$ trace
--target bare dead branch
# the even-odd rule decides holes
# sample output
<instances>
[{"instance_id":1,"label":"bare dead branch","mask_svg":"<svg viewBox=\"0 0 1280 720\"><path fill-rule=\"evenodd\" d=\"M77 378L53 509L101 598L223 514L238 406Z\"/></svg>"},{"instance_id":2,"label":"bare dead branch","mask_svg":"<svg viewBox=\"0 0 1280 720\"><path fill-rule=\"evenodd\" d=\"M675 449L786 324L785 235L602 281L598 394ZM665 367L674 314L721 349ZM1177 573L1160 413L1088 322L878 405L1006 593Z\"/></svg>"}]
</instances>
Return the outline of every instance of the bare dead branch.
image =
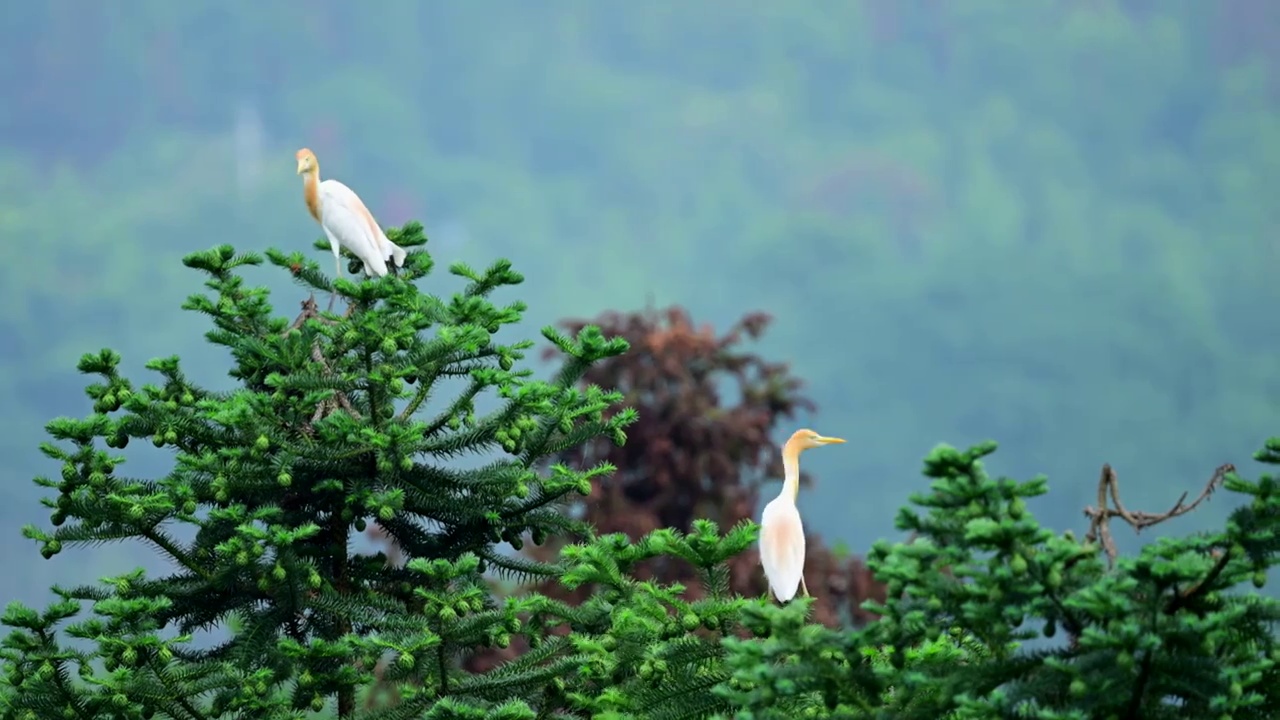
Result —
<instances>
[{"instance_id":1,"label":"bare dead branch","mask_svg":"<svg viewBox=\"0 0 1280 720\"><path fill-rule=\"evenodd\" d=\"M294 330L300 329L307 319L314 317L319 317L314 297L314 293L312 293L307 300L305 300L300 303L302 310L292 323L282 334L285 335Z\"/></svg>"},{"instance_id":2,"label":"bare dead branch","mask_svg":"<svg viewBox=\"0 0 1280 720\"><path fill-rule=\"evenodd\" d=\"M1084 513L1090 521L1090 528L1085 537L1085 542L1098 542L1108 557L1108 566L1113 568L1118 552L1109 522L1115 518L1121 519L1137 533L1147 528L1191 512L1210 497L1222 484L1226 474L1235 471L1233 464L1227 463L1217 468L1197 498L1190 503L1185 503L1188 493L1184 492L1170 509L1161 513L1128 510L1121 501L1117 474L1108 463L1102 467L1097 490L1097 505L1086 506Z\"/></svg>"}]
</instances>

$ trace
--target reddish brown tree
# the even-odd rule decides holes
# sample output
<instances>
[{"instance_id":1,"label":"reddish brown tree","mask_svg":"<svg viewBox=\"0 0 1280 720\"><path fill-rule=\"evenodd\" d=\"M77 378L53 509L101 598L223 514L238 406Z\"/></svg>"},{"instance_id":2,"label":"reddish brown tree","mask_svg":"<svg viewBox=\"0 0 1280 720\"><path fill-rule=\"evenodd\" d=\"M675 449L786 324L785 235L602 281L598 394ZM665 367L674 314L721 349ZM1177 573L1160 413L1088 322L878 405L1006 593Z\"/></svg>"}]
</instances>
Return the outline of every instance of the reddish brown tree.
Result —
<instances>
[{"instance_id":1,"label":"reddish brown tree","mask_svg":"<svg viewBox=\"0 0 1280 720\"><path fill-rule=\"evenodd\" d=\"M568 320L561 325L572 334L588 324L598 325L606 335L624 337L633 347L628 353L591 368L583 382L622 391L625 404L639 410L639 420L628 428L628 440L621 448L602 439L574 449L561 460L583 467L606 460L619 469L573 509L602 533L622 532L633 540L663 526L688 531L695 518L709 518L725 529L745 519L757 519L762 484L779 482L783 473L779 446L771 435L789 435L798 411L817 409L787 364L770 362L742 346L761 337L772 320L766 313L749 313L720 335L708 324L696 325L685 309L676 306L633 313L608 312L591 320ZM859 559L840 560L812 533L807 538L806 583L816 597L815 619L828 625L866 620L847 611L878 591ZM636 570L642 578L686 584L690 598L700 594L692 567L675 558L662 558ZM746 596L760 596L767 589L755 550L733 559L731 589ZM570 594L549 583L538 591L569 600L585 599L589 587ZM550 560L558 548L546 545L534 551ZM810 477L802 472L801 485L809 485Z\"/></svg>"}]
</instances>

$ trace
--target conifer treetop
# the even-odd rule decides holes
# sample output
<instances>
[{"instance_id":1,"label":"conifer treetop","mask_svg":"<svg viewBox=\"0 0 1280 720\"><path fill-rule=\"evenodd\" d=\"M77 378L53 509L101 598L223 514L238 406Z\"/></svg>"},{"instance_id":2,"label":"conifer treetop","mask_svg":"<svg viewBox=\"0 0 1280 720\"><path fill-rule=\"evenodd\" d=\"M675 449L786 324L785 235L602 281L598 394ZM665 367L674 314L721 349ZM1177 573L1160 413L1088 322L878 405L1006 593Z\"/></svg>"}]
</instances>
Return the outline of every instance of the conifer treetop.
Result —
<instances>
[{"instance_id":1,"label":"conifer treetop","mask_svg":"<svg viewBox=\"0 0 1280 720\"><path fill-rule=\"evenodd\" d=\"M524 303L495 304L491 295L524 279L503 259L479 272L457 262L449 270L469 283L447 298L418 289L433 267L418 223L387 231L410 254L398 275L357 282L327 279L301 252L266 251L265 258L312 292L336 290L350 303L346 314L321 312L309 298L294 321L273 315L265 288L247 286L239 271L264 259L224 245L186 256L183 264L204 273L211 295L194 294L182 305L211 319L207 340L230 351L234 389L212 391L188 376L176 355L147 362L159 380L138 385L120 373L121 356L109 348L80 358L79 371L99 378L85 389L94 406L88 417L52 420L42 452L62 464L59 477L35 479L57 495L45 499L54 529L23 528L47 559L70 547L131 540L146 543L175 570L155 579L140 571L57 593L64 599L42 615L15 604L4 619L14 629L4 651L15 692L5 718L48 717L50 708L75 708L78 717L134 717L112 704L179 717L293 718L336 699L340 717L353 716L356 688L367 682L375 662L393 645L402 658L423 658L427 682L443 697L466 685L453 659L462 649L503 642L520 607L498 604L477 589L484 571L524 577L553 575L556 567L501 552L501 543L526 536L536 543L575 524L558 509L569 493L587 494L593 479L614 469L606 463L580 470L546 460L596 436L622 443L635 411L611 412L619 394L575 383L593 362L626 351L627 343L586 327L570 338L547 326L542 333L565 357L563 368L548 382L519 366L532 342L499 343L497 333L522 319ZM160 478L128 477L119 451L144 439L173 454L172 468ZM398 567L351 551L350 539L375 517L409 560ZM67 630L99 641L98 649L76 653L57 643L54 626L76 615L84 600L94 601L95 615ZM230 623L238 629L229 639L196 649L193 633ZM485 687L473 683L467 693L484 697ZM94 659L105 660L104 673L90 667Z\"/></svg>"}]
</instances>

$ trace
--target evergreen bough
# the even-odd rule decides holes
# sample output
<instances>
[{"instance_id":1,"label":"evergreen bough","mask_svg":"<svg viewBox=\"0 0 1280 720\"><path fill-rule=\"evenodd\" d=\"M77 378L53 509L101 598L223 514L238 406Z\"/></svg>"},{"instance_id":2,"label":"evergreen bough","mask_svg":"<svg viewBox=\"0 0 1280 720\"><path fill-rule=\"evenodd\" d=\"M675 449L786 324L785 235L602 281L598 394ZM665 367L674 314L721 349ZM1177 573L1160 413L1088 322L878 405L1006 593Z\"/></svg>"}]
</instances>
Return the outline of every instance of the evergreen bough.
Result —
<instances>
[{"instance_id":1,"label":"evergreen bough","mask_svg":"<svg viewBox=\"0 0 1280 720\"><path fill-rule=\"evenodd\" d=\"M593 476L612 471L608 464L580 471L545 459L602 434L621 444L632 410L603 417L619 395L576 383L592 362L626 351L627 345L590 327L569 339L548 326L542 334L563 351L567 361L550 383L516 366L532 343L499 344L494 333L521 319L524 304L495 305L489 294L523 280L504 260L479 273L459 263L449 269L470 283L447 301L415 287L433 268L429 254L414 251L397 277L330 283L302 253L266 252L267 259L316 292L336 287L351 303L347 316L319 312L310 299L296 322L273 316L266 289L247 287L236 270L263 260L225 245L184 257L184 264L205 273L214 296L192 295L183 306L213 320L207 340L230 350L237 387L227 393L207 390L185 375L177 356L150 361L160 381L137 386L118 372L119 355L109 349L80 358L79 371L101 378L86 388L94 411L83 419L60 418L48 424L44 454L62 463L60 478L36 480L58 494L46 502L56 529L23 528L47 559L68 546L132 540L145 542L177 568L170 576L148 577L140 570L74 589L54 588L60 600L42 612L11 603L2 620L12 631L3 646L7 684L0 713L4 720L185 718L302 718L329 705L344 719L356 713L357 695L384 656L413 681L389 717L533 717L521 699L567 671L569 662L524 665L478 677L462 671L459 659L469 649L508 643L527 601L496 602L480 577L487 569L517 577L556 575L558 568L499 551L500 542L538 541L576 527L556 506L570 492L587 493ZM161 478L134 478L121 474L122 449L139 439L173 452L173 468ZM375 519L410 560L400 567L350 551L351 536ZM194 632L228 622L237 628L229 640L199 650L190 643ZM426 242L416 222L388 234L407 249ZM467 454L493 455L477 469L462 469L456 460ZM442 384L453 377L466 382L460 395L441 398ZM480 415L476 405L487 397L498 401L496 409ZM60 631L83 642L73 647L58 638ZM92 602L92 616L78 619L85 601Z\"/></svg>"},{"instance_id":2,"label":"evergreen bough","mask_svg":"<svg viewBox=\"0 0 1280 720\"><path fill-rule=\"evenodd\" d=\"M571 589L590 582L596 590L579 608L547 601L547 612L534 615L535 630L567 628L563 642L583 657L574 678L556 682L557 704L578 717L617 720L640 718L656 720L691 720L733 710L731 705L712 691L729 677L724 664L724 639L740 628L741 611L748 601L730 594L728 560L754 544L757 528L744 522L723 535L710 520L696 520L688 535L668 528L653 531L634 543L618 532L565 548L562 554L566 570L561 582ZM684 586L634 579L632 569L641 562L662 556L688 561L706 593L702 599L690 602L682 597Z\"/></svg>"},{"instance_id":3,"label":"evergreen bough","mask_svg":"<svg viewBox=\"0 0 1280 720\"><path fill-rule=\"evenodd\" d=\"M941 445L926 458L925 475L933 479L929 493L917 493L910 499L924 512L904 507L897 516L897 528L917 535L911 543L875 543L867 564L889 588L885 604L866 603L883 617L854 633L804 624L805 601L784 607L746 607L745 622L761 639L727 639L730 680L717 689L743 720L796 717L981 720L1001 718L1035 720L1269 720L1280 717L1280 648L1275 633L1280 601L1258 594L1280 550L1280 478L1269 474L1250 482L1229 470L1219 482L1246 502L1231 513L1223 529L1180 538L1162 537L1109 568L1098 542L1042 528L1027 509L1026 500L1047 492L1043 477L1024 482L988 476L980 459L996 450L991 442L962 451ZM1280 437L1254 457L1264 464L1280 465Z\"/></svg>"},{"instance_id":4,"label":"evergreen bough","mask_svg":"<svg viewBox=\"0 0 1280 720\"><path fill-rule=\"evenodd\" d=\"M1280 716L1280 602L1257 594L1280 551L1280 478L1242 479L1232 468L1212 482L1246 499L1221 530L1153 541L1134 557L1115 559L1102 521L1129 511L1091 508L1095 528L1082 540L1040 527L1026 506L1048 483L989 477L982 465L994 442L961 451L941 445L925 459L931 492L915 494L896 520L911 542L875 544L866 562L889 591L884 604L865 603L882 617L857 631L808 623L809 598L787 604L730 595L726 561L752 546L758 527L747 522L722 534L712 521L697 520L688 535L666 528L633 541L617 534L599 536L562 512L561 501L613 467L574 469L554 461L567 450L601 435L620 443L635 411L609 412L619 395L578 383L587 367L628 349L587 326L574 339L543 329L566 360L549 384L514 368L531 343L499 344L493 334L519 319L524 305L495 306L488 294L522 279L502 260L483 273L453 266L470 284L447 302L415 288L432 267L426 252L412 252L400 276L335 285L352 303L347 315L320 313L311 299L293 323L272 316L264 289L246 289L235 268L263 262L223 245L183 260L208 275L215 297L192 296L184 306L212 317L208 339L231 350L236 390L216 393L192 384L173 357L149 362L163 382L134 388L110 349L81 359L79 370L102 378L87 388L95 412L83 420L53 420L43 452L63 463L61 480L36 479L59 494L47 501L56 530L23 529L50 558L66 545L140 539L177 566L171 576L150 579L140 569L87 587L54 590L61 599L41 612L14 603L5 611L0 720L302 718L327 708L343 718L641 719L766 718L1125 720L1269 720ZM568 588L591 585L589 600L576 607L532 593L499 600L482 576L489 570L515 578L555 577ZM122 477L116 450L141 437L174 452L173 471L156 480ZM690 603L679 586L635 578L635 566L662 554L691 564L707 593ZM374 519L408 562L351 553L348 539ZM472 650L518 641L529 650L486 674L467 673L461 660ZM554 536L578 539L551 565L497 550ZM332 285L301 255L268 251L267 258L316 291ZM220 624L234 628L230 639L212 647L192 648L192 633ZM375 678L393 701L361 707L356 700ZM421 227L414 224L388 234L404 248L422 245ZM1280 438L1255 457L1265 464L1280 465ZM499 455L473 470L458 466L468 453ZM466 384L460 396L436 398L449 377ZM480 415L476 400L496 395L498 408Z\"/></svg>"}]
</instances>

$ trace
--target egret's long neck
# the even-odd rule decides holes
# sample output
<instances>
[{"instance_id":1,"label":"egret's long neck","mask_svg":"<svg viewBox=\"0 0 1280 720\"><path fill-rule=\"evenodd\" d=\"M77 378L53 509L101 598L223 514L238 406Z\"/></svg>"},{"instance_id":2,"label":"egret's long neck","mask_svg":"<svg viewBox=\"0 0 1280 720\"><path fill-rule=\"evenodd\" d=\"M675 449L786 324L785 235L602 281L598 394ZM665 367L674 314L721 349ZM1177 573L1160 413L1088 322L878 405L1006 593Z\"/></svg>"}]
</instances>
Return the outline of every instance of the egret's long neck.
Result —
<instances>
[{"instance_id":1,"label":"egret's long neck","mask_svg":"<svg viewBox=\"0 0 1280 720\"><path fill-rule=\"evenodd\" d=\"M319 177L318 166L313 166L312 169L304 173L304 199L309 212L317 222L321 222L318 186L319 184Z\"/></svg>"},{"instance_id":2,"label":"egret's long neck","mask_svg":"<svg viewBox=\"0 0 1280 720\"><path fill-rule=\"evenodd\" d=\"M789 497L793 503L798 496L799 482L799 448L789 443L784 448L782 452L784 471L784 484L779 497Z\"/></svg>"}]
</instances>

